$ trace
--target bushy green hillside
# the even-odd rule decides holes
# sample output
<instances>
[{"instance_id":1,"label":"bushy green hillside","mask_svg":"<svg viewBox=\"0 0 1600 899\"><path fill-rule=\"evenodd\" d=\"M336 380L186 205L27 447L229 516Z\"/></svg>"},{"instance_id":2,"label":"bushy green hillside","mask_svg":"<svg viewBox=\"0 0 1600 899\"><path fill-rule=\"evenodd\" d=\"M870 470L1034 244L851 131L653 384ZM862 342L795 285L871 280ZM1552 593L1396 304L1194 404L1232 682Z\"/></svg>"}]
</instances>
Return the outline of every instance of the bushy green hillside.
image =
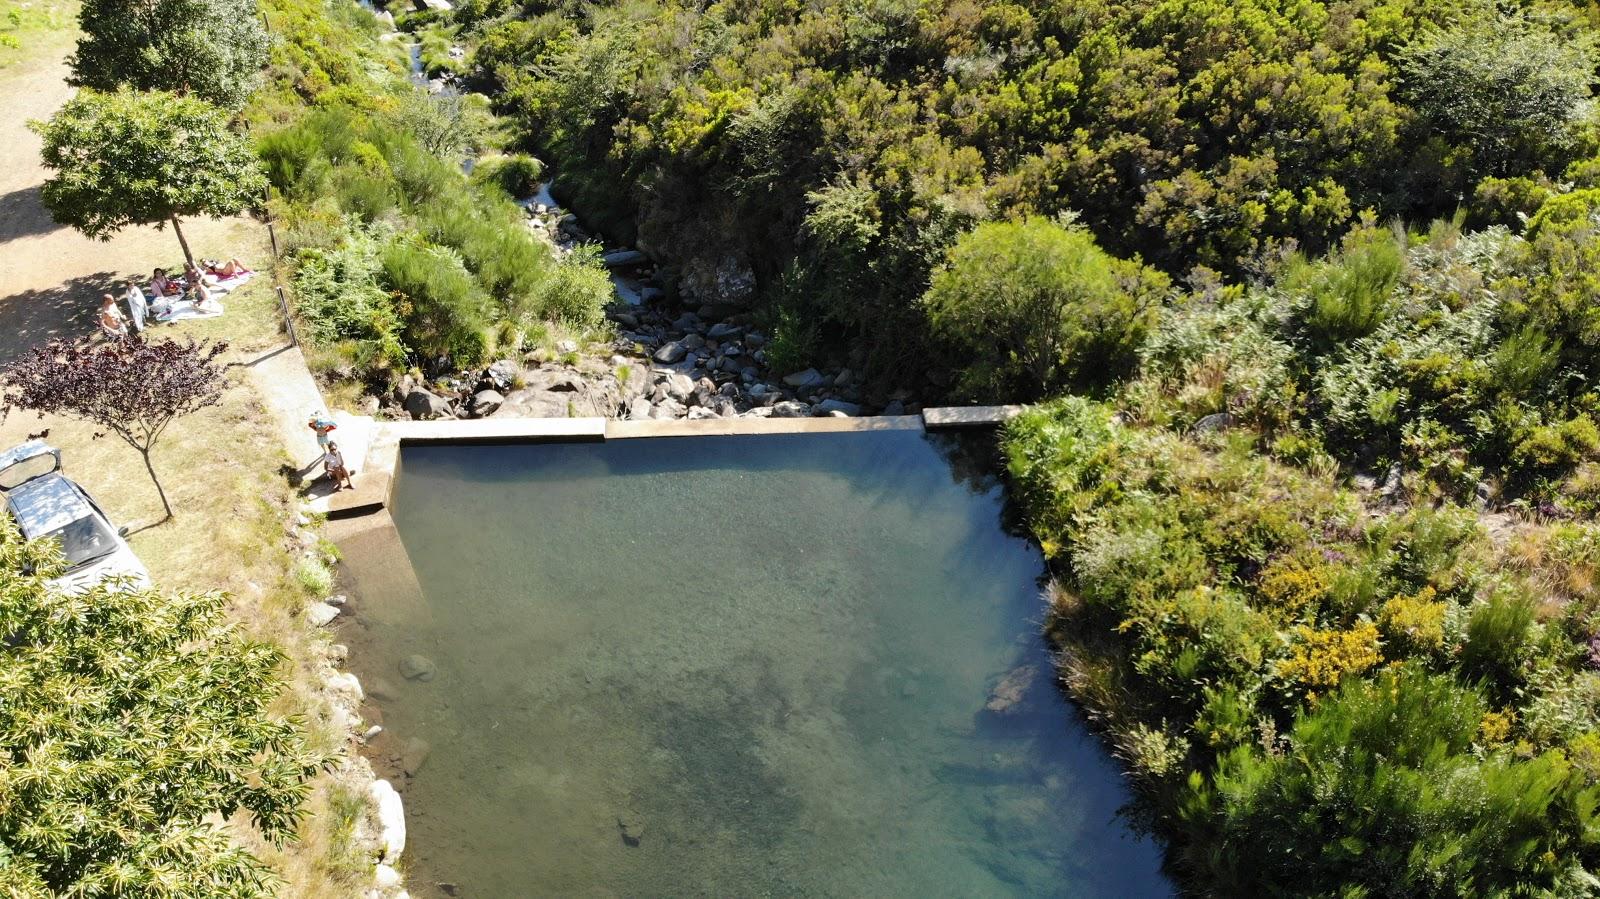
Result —
<instances>
[{"instance_id":1,"label":"bushy green hillside","mask_svg":"<svg viewBox=\"0 0 1600 899\"><path fill-rule=\"evenodd\" d=\"M1073 212L1107 251L1182 276L1201 265L1235 278L1269 271L1292 248L1315 255L1334 246L1363 213L1423 222L1466 208L1470 224L1515 223L1561 183L1588 184L1596 167L1588 98L1595 65L1587 8L1556 1L1505 6L1425 0L1310 2L1182 0L969 2L961 0L783 3L767 0L525 3L472 0L456 14L480 39L471 73L521 121L525 140L550 157L583 212L677 265L689 285L716 283L709 273L749 270L762 301L791 307L793 328L821 327L821 337L868 338L880 370L902 373L927 367L931 343L917 303L949 244L979 221Z\"/></svg>"}]
</instances>

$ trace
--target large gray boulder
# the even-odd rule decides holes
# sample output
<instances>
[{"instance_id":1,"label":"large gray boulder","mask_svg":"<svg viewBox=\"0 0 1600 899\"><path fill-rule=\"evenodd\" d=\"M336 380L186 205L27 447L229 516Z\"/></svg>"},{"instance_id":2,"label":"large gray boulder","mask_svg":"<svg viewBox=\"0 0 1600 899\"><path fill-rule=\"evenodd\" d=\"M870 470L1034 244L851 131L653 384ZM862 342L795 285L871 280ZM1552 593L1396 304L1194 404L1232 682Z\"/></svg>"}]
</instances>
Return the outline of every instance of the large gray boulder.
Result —
<instances>
[{"instance_id":1,"label":"large gray boulder","mask_svg":"<svg viewBox=\"0 0 1600 899\"><path fill-rule=\"evenodd\" d=\"M830 398L822 401L814 406L812 411L815 416L826 416L838 413L852 417L861 415L862 407L857 404L834 398Z\"/></svg>"},{"instance_id":2,"label":"large gray boulder","mask_svg":"<svg viewBox=\"0 0 1600 899\"><path fill-rule=\"evenodd\" d=\"M448 400L438 396L423 388L413 388L406 396L403 405L404 410L415 420L427 420L444 417L450 414L450 405Z\"/></svg>"},{"instance_id":3,"label":"large gray boulder","mask_svg":"<svg viewBox=\"0 0 1600 899\"><path fill-rule=\"evenodd\" d=\"M682 361L687 354L688 350L682 343L675 341L664 345L656 351L653 358L658 362L664 364L672 364Z\"/></svg>"},{"instance_id":4,"label":"large gray boulder","mask_svg":"<svg viewBox=\"0 0 1600 899\"><path fill-rule=\"evenodd\" d=\"M649 259L644 253L633 249L622 249L607 253L602 256L602 261L607 267L612 269L633 267L645 264Z\"/></svg>"},{"instance_id":5,"label":"large gray boulder","mask_svg":"<svg viewBox=\"0 0 1600 899\"><path fill-rule=\"evenodd\" d=\"M810 405L803 402L789 400L776 403L772 407L772 416L782 418L807 417L810 413Z\"/></svg>"},{"instance_id":6,"label":"large gray boulder","mask_svg":"<svg viewBox=\"0 0 1600 899\"><path fill-rule=\"evenodd\" d=\"M807 389L821 386L827 382L826 378L814 368L809 368L802 371L794 372L782 378L786 385L799 389Z\"/></svg>"},{"instance_id":7,"label":"large gray boulder","mask_svg":"<svg viewBox=\"0 0 1600 899\"><path fill-rule=\"evenodd\" d=\"M472 409L474 414L480 417L485 417L491 415L505 404L505 397L496 390L483 390L474 395L472 401Z\"/></svg>"},{"instance_id":8,"label":"large gray boulder","mask_svg":"<svg viewBox=\"0 0 1600 899\"><path fill-rule=\"evenodd\" d=\"M512 384L520 372L520 367L514 362L510 360L498 360L490 365L485 372L487 379L494 385L497 390L504 390Z\"/></svg>"}]
</instances>

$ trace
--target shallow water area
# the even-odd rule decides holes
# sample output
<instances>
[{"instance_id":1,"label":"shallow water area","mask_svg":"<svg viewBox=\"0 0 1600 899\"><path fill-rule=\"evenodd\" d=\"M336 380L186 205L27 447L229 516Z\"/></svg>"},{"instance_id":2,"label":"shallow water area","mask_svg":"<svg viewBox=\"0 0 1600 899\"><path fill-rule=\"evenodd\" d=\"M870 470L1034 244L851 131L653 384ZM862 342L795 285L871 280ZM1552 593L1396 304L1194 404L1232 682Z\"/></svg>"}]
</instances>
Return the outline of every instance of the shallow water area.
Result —
<instances>
[{"instance_id":1,"label":"shallow water area","mask_svg":"<svg viewBox=\"0 0 1600 899\"><path fill-rule=\"evenodd\" d=\"M511 446L414 446L403 449L391 512L422 589L421 603L361 596L363 682L378 685L387 740L429 749L405 786L412 895L428 895L436 881L455 883L461 896L1169 896L1156 845L1133 835L1117 811L1129 798L1116 769L1055 687L1039 630L1042 563L1035 547L1001 530L1002 495L980 446L908 430L835 434L670 438ZM397 665L417 653L437 666L431 680L405 680Z\"/></svg>"}]
</instances>

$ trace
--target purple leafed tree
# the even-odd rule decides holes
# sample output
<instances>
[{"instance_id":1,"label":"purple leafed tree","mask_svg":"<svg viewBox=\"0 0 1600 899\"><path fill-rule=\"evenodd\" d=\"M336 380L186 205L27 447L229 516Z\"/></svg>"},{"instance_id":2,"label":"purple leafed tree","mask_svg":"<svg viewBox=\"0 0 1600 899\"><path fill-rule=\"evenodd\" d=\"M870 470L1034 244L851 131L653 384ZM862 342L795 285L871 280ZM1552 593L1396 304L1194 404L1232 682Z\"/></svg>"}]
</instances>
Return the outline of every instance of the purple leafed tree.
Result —
<instances>
[{"instance_id":1,"label":"purple leafed tree","mask_svg":"<svg viewBox=\"0 0 1600 899\"><path fill-rule=\"evenodd\" d=\"M116 434L141 454L169 520L174 514L150 459L153 447L174 419L217 404L222 394L222 371L214 360L227 349L227 344L168 340L149 342L138 336L121 341L95 345L87 341L54 340L34 348L10 365L0 377L5 412L18 408L87 420Z\"/></svg>"}]
</instances>

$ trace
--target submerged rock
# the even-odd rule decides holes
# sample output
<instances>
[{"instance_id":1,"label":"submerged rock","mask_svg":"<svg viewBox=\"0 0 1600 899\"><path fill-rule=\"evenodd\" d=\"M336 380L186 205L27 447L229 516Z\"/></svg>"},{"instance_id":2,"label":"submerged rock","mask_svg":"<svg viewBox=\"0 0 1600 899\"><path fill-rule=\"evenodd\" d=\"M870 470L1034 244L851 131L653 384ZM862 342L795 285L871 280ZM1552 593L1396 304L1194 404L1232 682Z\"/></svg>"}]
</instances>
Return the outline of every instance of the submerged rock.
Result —
<instances>
[{"instance_id":1,"label":"submerged rock","mask_svg":"<svg viewBox=\"0 0 1600 899\"><path fill-rule=\"evenodd\" d=\"M401 768L406 775L414 777L423 767L431 751L431 746L425 741L419 738L413 738L406 741L401 753Z\"/></svg>"},{"instance_id":2,"label":"submerged rock","mask_svg":"<svg viewBox=\"0 0 1600 899\"><path fill-rule=\"evenodd\" d=\"M622 840L628 847L639 847L646 830L645 822L636 814L630 812L617 816L617 823Z\"/></svg>"},{"instance_id":3,"label":"submerged rock","mask_svg":"<svg viewBox=\"0 0 1600 899\"><path fill-rule=\"evenodd\" d=\"M1037 665L1027 664L1014 669L1006 675L1001 680L992 690L985 708L991 712L1006 713L1021 703L1025 697L1027 689L1038 673Z\"/></svg>"},{"instance_id":4,"label":"submerged rock","mask_svg":"<svg viewBox=\"0 0 1600 899\"><path fill-rule=\"evenodd\" d=\"M399 664L399 670L406 679L425 682L430 681L436 676L437 670L436 666L430 659L418 654L413 654L402 659Z\"/></svg>"}]
</instances>

